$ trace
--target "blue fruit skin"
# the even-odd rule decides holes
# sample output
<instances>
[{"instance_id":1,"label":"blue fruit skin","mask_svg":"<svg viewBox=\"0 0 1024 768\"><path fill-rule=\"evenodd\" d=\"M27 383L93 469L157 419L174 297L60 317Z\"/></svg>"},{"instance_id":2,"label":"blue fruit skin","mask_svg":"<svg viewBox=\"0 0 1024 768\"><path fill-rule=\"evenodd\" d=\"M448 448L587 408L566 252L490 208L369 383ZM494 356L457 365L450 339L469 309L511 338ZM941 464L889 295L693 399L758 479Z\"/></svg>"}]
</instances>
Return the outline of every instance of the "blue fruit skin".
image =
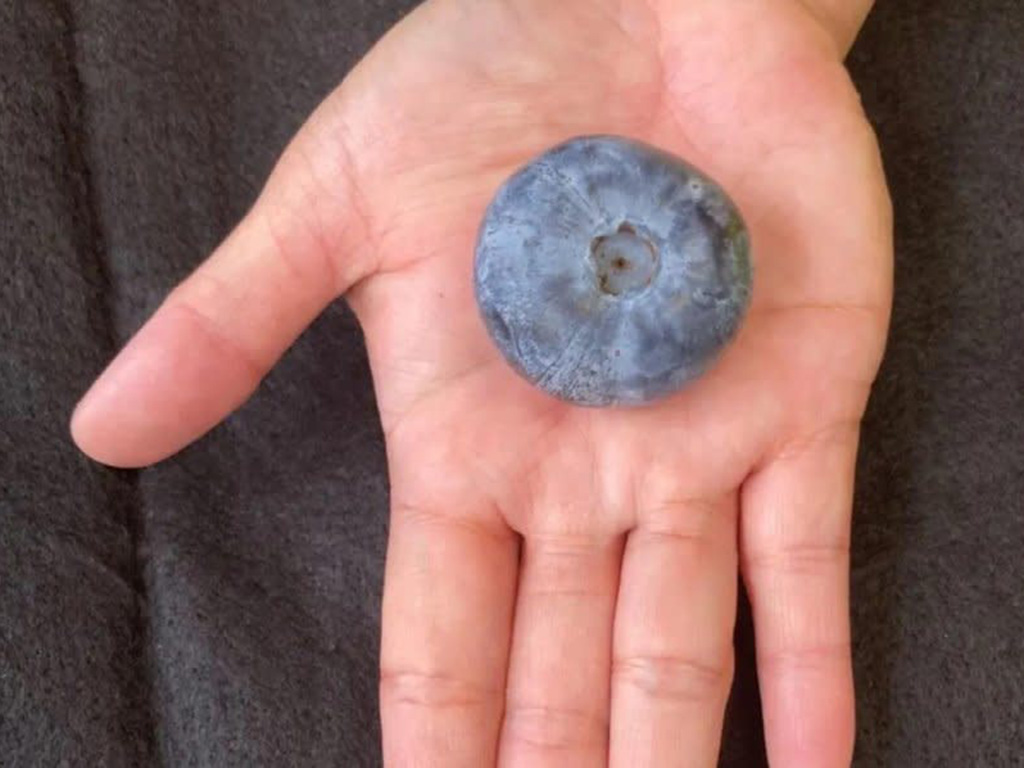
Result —
<instances>
[{"instance_id":1,"label":"blue fruit skin","mask_svg":"<svg viewBox=\"0 0 1024 768\"><path fill-rule=\"evenodd\" d=\"M752 276L747 229L735 205L715 182L674 156L633 140L609 136L578 137L551 149L520 169L502 186L488 208L477 241L474 292L487 329L504 357L522 376L555 397L583 406L636 405L651 402L677 391L705 371L738 330L749 304Z\"/></svg>"}]
</instances>

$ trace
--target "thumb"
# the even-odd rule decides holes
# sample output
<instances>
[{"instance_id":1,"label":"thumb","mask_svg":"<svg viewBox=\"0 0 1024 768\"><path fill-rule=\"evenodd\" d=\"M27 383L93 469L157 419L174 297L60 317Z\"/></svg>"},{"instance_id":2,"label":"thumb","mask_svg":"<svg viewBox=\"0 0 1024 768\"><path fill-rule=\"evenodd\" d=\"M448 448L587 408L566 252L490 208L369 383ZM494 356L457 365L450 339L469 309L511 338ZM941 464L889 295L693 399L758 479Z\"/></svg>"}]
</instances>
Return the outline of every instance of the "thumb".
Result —
<instances>
[{"instance_id":1,"label":"thumb","mask_svg":"<svg viewBox=\"0 0 1024 768\"><path fill-rule=\"evenodd\" d=\"M121 467L141 466L163 459L206 432L248 398L277 359L328 303L373 271L375 256L341 112L342 87L310 119L283 154L256 204L231 234L197 270L178 286L81 399L71 420L71 434L82 451L100 462Z\"/></svg>"}]
</instances>

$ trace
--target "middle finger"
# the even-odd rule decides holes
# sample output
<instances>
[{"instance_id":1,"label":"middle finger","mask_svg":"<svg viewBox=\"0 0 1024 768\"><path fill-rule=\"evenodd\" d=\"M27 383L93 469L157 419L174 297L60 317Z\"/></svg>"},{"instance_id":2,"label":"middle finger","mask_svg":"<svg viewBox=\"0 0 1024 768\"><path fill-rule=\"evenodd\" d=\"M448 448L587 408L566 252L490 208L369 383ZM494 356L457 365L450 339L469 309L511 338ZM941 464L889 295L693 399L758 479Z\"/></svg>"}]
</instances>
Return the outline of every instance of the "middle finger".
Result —
<instances>
[{"instance_id":1,"label":"middle finger","mask_svg":"<svg viewBox=\"0 0 1024 768\"><path fill-rule=\"evenodd\" d=\"M724 711L732 678L733 660L732 640L737 598L737 501L734 493L716 501L692 500L673 503L642 517L626 544L615 629L610 760L612 768L642 766L649 768L709 768L717 763Z\"/></svg>"},{"instance_id":2,"label":"middle finger","mask_svg":"<svg viewBox=\"0 0 1024 768\"><path fill-rule=\"evenodd\" d=\"M530 536L524 541L507 689L506 711L498 763L505 768L557 766L561 768L607 766L612 629L622 552L622 536Z\"/></svg>"}]
</instances>

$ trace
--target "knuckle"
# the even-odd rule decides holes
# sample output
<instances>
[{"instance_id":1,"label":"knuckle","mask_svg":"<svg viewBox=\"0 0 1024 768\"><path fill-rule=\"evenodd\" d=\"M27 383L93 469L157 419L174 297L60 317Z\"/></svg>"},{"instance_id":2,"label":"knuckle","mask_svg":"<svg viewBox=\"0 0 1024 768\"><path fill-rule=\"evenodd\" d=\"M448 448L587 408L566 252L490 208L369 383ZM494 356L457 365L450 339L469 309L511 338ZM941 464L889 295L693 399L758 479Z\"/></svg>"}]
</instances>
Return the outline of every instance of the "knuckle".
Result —
<instances>
[{"instance_id":1,"label":"knuckle","mask_svg":"<svg viewBox=\"0 0 1024 768\"><path fill-rule=\"evenodd\" d=\"M402 525L423 530L455 531L502 544L515 543L517 538L513 531L505 524L493 508L482 514L476 504L468 509L454 503L445 511L440 510L437 506L414 503L396 498L392 505L393 525Z\"/></svg>"},{"instance_id":2,"label":"knuckle","mask_svg":"<svg viewBox=\"0 0 1024 768\"><path fill-rule=\"evenodd\" d=\"M476 708L492 706L501 698L501 691L450 675L425 673L384 667L380 671L380 694L383 705L403 705L433 710L455 708Z\"/></svg>"},{"instance_id":3,"label":"knuckle","mask_svg":"<svg viewBox=\"0 0 1024 768\"><path fill-rule=\"evenodd\" d=\"M284 271L298 282L321 282L320 278L325 274L329 275L332 268L331 249L319 225L311 219L311 209L308 205L284 207L269 205L259 209L260 216L254 220L262 226L266 241L270 246L269 252Z\"/></svg>"},{"instance_id":4,"label":"knuckle","mask_svg":"<svg viewBox=\"0 0 1024 768\"><path fill-rule=\"evenodd\" d=\"M223 315L225 311L233 311L238 303L237 297L208 269L200 267L180 286L169 295L164 306L167 311L184 317L225 354L236 360L254 382L258 382L273 363L272 359L254 349L249 348L240 343L225 326Z\"/></svg>"},{"instance_id":5,"label":"knuckle","mask_svg":"<svg viewBox=\"0 0 1024 768\"><path fill-rule=\"evenodd\" d=\"M759 649L757 662L759 669L777 671L781 669L805 672L828 671L840 666L845 667L849 665L852 652L851 641L847 638L826 642L819 642L808 644L788 644L775 647L764 647Z\"/></svg>"},{"instance_id":6,"label":"knuckle","mask_svg":"<svg viewBox=\"0 0 1024 768\"><path fill-rule=\"evenodd\" d=\"M730 511L729 506L732 501L729 495L710 497L688 497L659 500L642 513L640 523L634 533L655 541L693 546L703 546L709 544L721 528L719 524Z\"/></svg>"},{"instance_id":7,"label":"knuckle","mask_svg":"<svg viewBox=\"0 0 1024 768\"><path fill-rule=\"evenodd\" d=\"M799 431L778 445L773 454L774 461L789 461L798 460L809 455L814 456L830 450L845 450L856 443L861 427L861 417L859 412L853 415L841 415L823 424L819 424Z\"/></svg>"},{"instance_id":8,"label":"knuckle","mask_svg":"<svg viewBox=\"0 0 1024 768\"><path fill-rule=\"evenodd\" d=\"M847 568L849 559L849 543L845 539L823 543L805 543L785 545L772 550L755 550L743 553L744 568L749 572L764 572L796 576L814 576L826 572Z\"/></svg>"},{"instance_id":9,"label":"knuckle","mask_svg":"<svg viewBox=\"0 0 1024 768\"><path fill-rule=\"evenodd\" d=\"M519 703L510 703L506 710L503 732L503 740L512 745L544 751L583 751L602 747L608 742L608 719L592 712L544 705L530 705Z\"/></svg>"},{"instance_id":10,"label":"knuckle","mask_svg":"<svg viewBox=\"0 0 1024 768\"><path fill-rule=\"evenodd\" d=\"M302 282L338 295L374 269L369 256L375 251L375 240L363 187L344 133L321 129L307 129L289 146L256 209L257 219L273 247L275 257L289 273Z\"/></svg>"},{"instance_id":11,"label":"knuckle","mask_svg":"<svg viewBox=\"0 0 1024 768\"><path fill-rule=\"evenodd\" d=\"M733 656L731 649L712 660L702 660L672 656L653 656L649 655L625 657L615 660L613 672L614 685L635 689L648 698L680 703L691 702L702 703L719 699L727 692L733 675Z\"/></svg>"},{"instance_id":12,"label":"knuckle","mask_svg":"<svg viewBox=\"0 0 1024 768\"><path fill-rule=\"evenodd\" d=\"M319 290L329 288L332 293L340 293L343 286L340 271L340 248L334 237L324 224L318 211L319 202L313 193L304 191L299 201L279 205L271 204L261 206L257 209L259 216L254 220L262 226L265 239L271 246L270 253L286 274L299 285L309 285Z\"/></svg>"},{"instance_id":13,"label":"knuckle","mask_svg":"<svg viewBox=\"0 0 1024 768\"><path fill-rule=\"evenodd\" d=\"M595 574L604 572L610 554L617 546L617 542L601 537L560 535L528 538L525 547L524 566L529 575L520 586L523 593L532 596L607 599L612 588L607 579L595 578Z\"/></svg>"}]
</instances>

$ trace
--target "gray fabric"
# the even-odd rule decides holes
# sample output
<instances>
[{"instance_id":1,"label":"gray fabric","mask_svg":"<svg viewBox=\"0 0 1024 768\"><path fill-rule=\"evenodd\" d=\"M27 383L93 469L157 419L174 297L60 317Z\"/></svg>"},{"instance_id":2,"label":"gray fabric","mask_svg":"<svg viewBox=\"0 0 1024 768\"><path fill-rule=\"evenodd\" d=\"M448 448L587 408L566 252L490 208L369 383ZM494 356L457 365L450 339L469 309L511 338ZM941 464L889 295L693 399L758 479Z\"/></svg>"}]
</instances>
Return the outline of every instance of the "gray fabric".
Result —
<instances>
[{"instance_id":1,"label":"gray fabric","mask_svg":"<svg viewBox=\"0 0 1024 768\"><path fill-rule=\"evenodd\" d=\"M73 400L167 291L223 237L251 201L291 132L365 50L412 3L368 0L280 2L125 0L0 3L0 765L374 766L380 762L375 673L387 496L385 460L359 328L342 304L335 305L303 336L251 402L214 433L167 464L137 474L100 469L76 454L64 434ZM879 129L897 211L897 297L891 346L866 419L857 492L853 588L860 766L1013 766L1024 756L1024 262L1023 5L1009 1L881 2L850 61L869 113ZM737 633L741 661L723 749L723 766L763 765L749 618L744 611Z\"/></svg>"},{"instance_id":2,"label":"gray fabric","mask_svg":"<svg viewBox=\"0 0 1024 768\"><path fill-rule=\"evenodd\" d=\"M896 295L889 351L871 401L862 441L855 513L853 612L861 764L868 766L1016 766L1024 764L1024 134L1024 5L1011 1L880 2L852 59L852 69L880 135L896 212Z\"/></svg>"}]
</instances>

